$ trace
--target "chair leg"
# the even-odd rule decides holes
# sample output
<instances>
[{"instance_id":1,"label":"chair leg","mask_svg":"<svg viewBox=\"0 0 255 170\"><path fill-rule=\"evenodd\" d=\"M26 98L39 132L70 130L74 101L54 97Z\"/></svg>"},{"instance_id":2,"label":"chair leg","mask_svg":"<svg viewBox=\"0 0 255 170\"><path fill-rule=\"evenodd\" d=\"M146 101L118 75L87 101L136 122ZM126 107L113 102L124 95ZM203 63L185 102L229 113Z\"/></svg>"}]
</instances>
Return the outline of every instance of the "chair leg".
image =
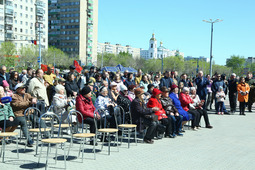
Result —
<instances>
[{"instance_id":1,"label":"chair leg","mask_svg":"<svg viewBox=\"0 0 255 170\"><path fill-rule=\"evenodd\" d=\"M5 141L5 137L3 137L2 144L3 151L2 158L2 162L4 163L5 149L5 145L6 145Z\"/></svg>"},{"instance_id":2,"label":"chair leg","mask_svg":"<svg viewBox=\"0 0 255 170\"><path fill-rule=\"evenodd\" d=\"M105 135L105 133L103 133L103 139L102 143L101 150L102 151L104 143Z\"/></svg>"},{"instance_id":3,"label":"chair leg","mask_svg":"<svg viewBox=\"0 0 255 170\"><path fill-rule=\"evenodd\" d=\"M19 160L19 155L18 142L18 136L16 136L16 143L17 153L17 157Z\"/></svg>"},{"instance_id":4,"label":"chair leg","mask_svg":"<svg viewBox=\"0 0 255 170\"><path fill-rule=\"evenodd\" d=\"M45 169L47 169L48 163L48 158L50 145L49 143L47 149L46 161L46 165Z\"/></svg>"},{"instance_id":5,"label":"chair leg","mask_svg":"<svg viewBox=\"0 0 255 170\"><path fill-rule=\"evenodd\" d=\"M96 160L95 151L95 145L96 141L95 140L95 136L92 138L94 139L93 146L94 158L94 160Z\"/></svg>"},{"instance_id":6,"label":"chair leg","mask_svg":"<svg viewBox=\"0 0 255 170\"><path fill-rule=\"evenodd\" d=\"M110 133L108 133L108 155L110 155Z\"/></svg>"},{"instance_id":7,"label":"chair leg","mask_svg":"<svg viewBox=\"0 0 255 170\"><path fill-rule=\"evenodd\" d=\"M64 151L64 158L65 170L66 168L66 154L65 147L65 143L63 143Z\"/></svg>"},{"instance_id":8,"label":"chair leg","mask_svg":"<svg viewBox=\"0 0 255 170\"><path fill-rule=\"evenodd\" d=\"M83 164L84 154L84 144L85 138L82 138L82 162Z\"/></svg>"},{"instance_id":9,"label":"chair leg","mask_svg":"<svg viewBox=\"0 0 255 170\"><path fill-rule=\"evenodd\" d=\"M121 146L122 144L124 135L123 137L123 133L121 137ZM122 128L122 134L123 132L124 134L124 128Z\"/></svg>"},{"instance_id":10,"label":"chair leg","mask_svg":"<svg viewBox=\"0 0 255 170\"><path fill-rule=\"evenodd\" d=\"M119 153L119 149L118 136L118 132L116 132L117 145L117 149Z\"/></svg>"},{"instance_id":11,"label":"chair leg","mask_svg":"<svg viewBox=\"0 0 255 170\"><path fill-rule=\"evenodd\" d=\"M80 142L79 152L78 153L78 157L80 157L81 148L81 144L83 143Z\"/></svg>"},{"instance_id":12,"label":"chair leg","mask_svg":"<svg viewBox=\"0 0 255 170\"><path fill-rule=\"evenodd\" d=\"M55 157L55 164L57 164L57 156L58 146L60 145L56 144L56 148Z\"/></svg>"},{"instance_id":13,"label":"chair leg","mask_svg":"<svg viewBox=\"0 0 255 170\"><path fill-rule=\"evenodd\" d=\"M130 129L128 129L128 148L130 148L130 133L131 133Z\"/></svg>"},{"instance_id":14,"label":"chair leg","mask_svg":"<svg viewBox=\"0 0 255 170\"><path fill-rule=\"evenodd\" d=\"M68 158L70 151L71 146L72 144L70 142L68 150L67 157Z\"/></svg>"},{"instance_id":15,"label":"chair leg","mask_svg":"<svg viewBox=\"0 0 255 170\"><path fill-rule=\"evenodd\" d=\"M137 131L135 127L135 137L136 147L137 145Z\"/></svg>"},{"instance_id":16,"label":"chair leg","mask_svg":"<svg viewBox=\"0 0 255 170\"><path fill-rule=\"evenodd\" d=\"M42 151L43 143L41 143L40 155L39 155L37 167L39 167L40 160L42 153Z\"/></svg>"},{"instance_id":17,"label":"chair leg","mask_svg":"<svg viewBox=\"0 0 255 170\"><path fill-rule=\"evenodd\" d=\"M36 156L38 152L38 148L39 138L39 133L37 133L36 148L36 154L35 154Z\"/></svg>"}]
</instances>

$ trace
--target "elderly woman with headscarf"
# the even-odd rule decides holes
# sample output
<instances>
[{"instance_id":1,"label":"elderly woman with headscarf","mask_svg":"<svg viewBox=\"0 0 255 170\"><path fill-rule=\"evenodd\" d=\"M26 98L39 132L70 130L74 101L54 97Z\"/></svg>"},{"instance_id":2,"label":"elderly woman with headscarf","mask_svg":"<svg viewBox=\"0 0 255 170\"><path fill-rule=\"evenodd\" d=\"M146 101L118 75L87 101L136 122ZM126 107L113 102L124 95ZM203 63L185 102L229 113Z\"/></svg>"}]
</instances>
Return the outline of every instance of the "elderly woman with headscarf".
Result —
<instances>
[{"instance_id":1,"label":"elderly woman with headscarf","mask_svg":"<svg viewBox=\"0 0 255 170\"><path fill-rule=\"evenodd\" d=\"M181 105L185 111L186 111L191 114L192 114L193 119L192 120L192 124L191 126L193 130L195 130L199 129L200 114L195 108L192 104L194 103L194 102L189 95L189 89L188 87L184 87L183 90L184 91L180 93L179 97L181 104Z\"/></svg>"},{"instance_id":2,"label":"elderly woman with headscarf","mask_svg":"<svg viewBox=\"0 0 255 170\"><path fill-rule=\"evenodd\" d=\"M209 119L206 109L203 109L203 107L204 103L205 105L204 100L200 100L199 96L196 93L196 88L194 87L189 88L191 89L191 93L190 96L194 103L192 104L200 114L200 116L199 123L200 121L202 116L204 116L204 120L205 122L206 128L212 128L214 127L210 125Z\"/></svg>"},{"instance_id":3,"label":"elderly woman with headscarf","mask_svg":"<svg viewBox=\"0 0 255 170\"><path fill-rule=\"evenodd\" d=\"M143 93L144 93L143 89L139 88L138 88L134 91L136 98L131 102L130 109L132 116L133 123L137 124L138 128L141 128L143 122L143 125L148 127L146 133L144 137L144 142L147 143L152 144L154 143L153 138L154 138L156 134L157 122L156 123L157 119L155 121L153 114L154 116L154 112L158 111L160 109L158 107L148 108L146 106L143 99ZM141 119L142 117L142 121Z\"/></svg>"},{"instance_id":4,"label":"elderly woman with headscarf","mask_svg":"<svg viewBox=\"0 0 255 170\"><path fill-rule=\"evenodd\" d=\"M59 84L55 86L55 89L56 93L53 97L52 105L54 105L55 113L59 115L61 119L61 121L62 123L66 121L68 115L67 106L69 105L70 99L67 99L67 96L65 94L65 87Z\"/></svg>"},{"instance_id":5,"label":"elderly woman with headscarf","mask_svg":"<svg viewBox=\"0 0 255 170\"><path fill-rule=\"evenodd\" d=\"M154 88L152 92L152 95L147 104L148 109L149 108L157 107L160 109L154 113L158 116L158 121L160 121L162 125L164 125L166 127L165 132L165 136L168 137L169 137L172 130L172 123L171 118L168 118L165 111L162 106L160 99L161 99L162 91L156 88ZM159 132L159 135L158 138L162 138L161 133L163 132Z\"/></svg>"}]
</instances>

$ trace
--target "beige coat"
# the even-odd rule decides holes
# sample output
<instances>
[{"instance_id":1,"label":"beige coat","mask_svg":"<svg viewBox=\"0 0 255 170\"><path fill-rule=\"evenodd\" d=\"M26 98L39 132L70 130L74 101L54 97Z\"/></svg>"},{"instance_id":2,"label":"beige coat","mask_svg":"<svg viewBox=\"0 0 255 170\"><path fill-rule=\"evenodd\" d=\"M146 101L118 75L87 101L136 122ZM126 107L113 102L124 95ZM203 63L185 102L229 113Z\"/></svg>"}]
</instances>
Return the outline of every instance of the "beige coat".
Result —
<instances>
[{"instance_id":1,"label":"beige coat","mask_svg":"<svg viewBox=\"0 0 255 170\"><path fill-rule=\"evenodd\" d=\"M30 82L28 88L28 93L29 93L34 97L35 97L39 100L44 100L44 102L45 102L47 106L49 106L49 102L47 94L46 88L44 84L44 82L42 82L37 78L32 78Z\"/></svg>"}]
</instances>

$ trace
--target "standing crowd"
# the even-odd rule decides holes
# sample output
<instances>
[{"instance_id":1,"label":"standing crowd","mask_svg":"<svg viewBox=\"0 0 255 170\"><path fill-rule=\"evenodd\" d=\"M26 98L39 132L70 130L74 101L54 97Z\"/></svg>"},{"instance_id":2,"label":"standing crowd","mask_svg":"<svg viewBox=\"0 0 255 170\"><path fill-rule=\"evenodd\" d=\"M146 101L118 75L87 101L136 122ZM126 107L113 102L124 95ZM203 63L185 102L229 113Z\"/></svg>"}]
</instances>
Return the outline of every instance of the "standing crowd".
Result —
<instances>
[{"instance_id":1,"label":"standing crowd","mask_svg":"<svg viewBox=\"0 0 255 170\"><path fill-rule=\"evenodd\" d=\"M118 71L117 73L97 70L94 66L88 70L84 69L81 73L76 72L76 67L72 65L69 72L65 74L61 74L59 69L55 69L51 67L45 72L41 69L35 70L29 67L20 74L12 68L7 71L7 66L1 66L0 71L0 99L7 96L13 98L10 103L5 103L0 102L0 128L4 130L4 119L6 119L6 132L13 132L20 125L22 131L27 140L27 145L33 147L33 141L29 133L24 113L26 109L32 106L37 107L44 114L52 104L56 107L55 113L61 116L61 121L66 122L67 116L70 108L74 108L83 115L83 119L78 114L78 120L90 125L90 132L94 134L102 119L106 120L105 127L109 127L116 128L118 124L125 123L132 123L137 125L137 131L147 130L144 136L144 142L152 144L155 138L160 139L164 137L171 138L184 135L184 125L191 121L191 129L196 131L201 128L200 124L202 116L205 122L205 128L214 128L210 123L207 111L212 110L212 105L214 102L216 114L234 114L237 109L237 99L239 102L239 107L240 115L245 115L245 108L248 107L248 111L252 113L252 105L255 100L254 89L255 81L252 77L252 73L249 72L246 77L237 78L235 72L228 78L223 74L208 75L204 76L202 71L199 71L196 77L190 78L184 72L180 77L177 71L165 71L163 75L159 72L155 73L144 74L140 69L135 73L128 72L127 70L122 73ZM227 111L224 103L228 94L230 106L230 112ZM123 112L127 113L130 112L133 119L123 118ZM45 127L45 123L41 121L41 127ZM39 124L38 117L35 119ZM122 135L121 130L118 135Z\"/></svg>"}]
</instances>

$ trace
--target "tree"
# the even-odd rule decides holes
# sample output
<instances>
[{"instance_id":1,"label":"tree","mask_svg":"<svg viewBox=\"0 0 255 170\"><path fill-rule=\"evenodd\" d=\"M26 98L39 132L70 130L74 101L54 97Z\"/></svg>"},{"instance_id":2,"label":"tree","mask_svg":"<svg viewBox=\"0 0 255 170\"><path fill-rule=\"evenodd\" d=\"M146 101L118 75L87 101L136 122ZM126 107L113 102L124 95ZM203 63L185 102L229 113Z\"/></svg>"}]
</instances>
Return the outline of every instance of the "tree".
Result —
<instances>
[{"instance_id":1,"label":"tree","mask_svg":"<svg viewBox=\"0 0 255 170\"><path fill-rule=\"evenodd\" d=\"M239 55L235 56L236 55L232 55L230 59L227 60L226 65L228 67L232 68L232 71L239 75L240 75L244 67L245 59L244 57L240 57Z\"/></svg>"},{"instance_id":2,"label":"tree","mask_svg":"<svg viewBox=\"0 0 255 170\"><path fill-rule=\"evenodd\" d=\"M15 66L15 62L17 59L15 55L17 54L15 53L17 53L15 44L11 43L13 42L7 41L2 43L1 42L0 53L1 60L0 63L2 65L6 65L8 67L13 67Z\"/></svg>"}]
</instances>

